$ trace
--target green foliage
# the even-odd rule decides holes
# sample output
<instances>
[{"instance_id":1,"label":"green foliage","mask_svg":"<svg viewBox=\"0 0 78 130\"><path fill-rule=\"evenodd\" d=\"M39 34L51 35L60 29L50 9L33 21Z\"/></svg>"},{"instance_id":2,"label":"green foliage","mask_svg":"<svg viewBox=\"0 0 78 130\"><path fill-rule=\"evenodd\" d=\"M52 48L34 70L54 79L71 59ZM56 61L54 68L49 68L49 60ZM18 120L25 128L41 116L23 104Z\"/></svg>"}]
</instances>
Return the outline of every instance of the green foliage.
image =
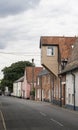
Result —
<instances>
[{"instance_id":1,"label":"green foliage","mask_svg":"<svg viewBox=\"0 0 78 130\"><path fill-rule=\"evenodd\" d=\"M8 86L10 91L12 91L13 83L14 81L18 79L24 75L24 71L26 66L32 66L32 63L28 61L20 61L12 64L10 65L12 66L3 68L2 73L3 71L4 77L1 82L1 86L3 89L4 91L4 87L7 86Z\"/></svg>"}]
</instances>

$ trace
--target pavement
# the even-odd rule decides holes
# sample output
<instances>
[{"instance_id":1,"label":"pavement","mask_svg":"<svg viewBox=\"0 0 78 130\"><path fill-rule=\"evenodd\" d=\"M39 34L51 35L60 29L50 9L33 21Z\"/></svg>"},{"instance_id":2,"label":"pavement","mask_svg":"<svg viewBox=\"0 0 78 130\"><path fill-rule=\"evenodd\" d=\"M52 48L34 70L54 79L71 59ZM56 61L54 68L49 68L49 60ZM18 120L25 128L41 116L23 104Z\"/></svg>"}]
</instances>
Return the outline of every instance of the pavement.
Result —
<instances>
[{"instance_id":1,"label":"pavement","mask_svg":"<svg viewBox=\"0 0 78 130\"><path fill-rule=\"evenodd\" d=\"M4 130L3 122L2 115L1 109L0 111L0 130Z\"/></svg>"}]
</instances>

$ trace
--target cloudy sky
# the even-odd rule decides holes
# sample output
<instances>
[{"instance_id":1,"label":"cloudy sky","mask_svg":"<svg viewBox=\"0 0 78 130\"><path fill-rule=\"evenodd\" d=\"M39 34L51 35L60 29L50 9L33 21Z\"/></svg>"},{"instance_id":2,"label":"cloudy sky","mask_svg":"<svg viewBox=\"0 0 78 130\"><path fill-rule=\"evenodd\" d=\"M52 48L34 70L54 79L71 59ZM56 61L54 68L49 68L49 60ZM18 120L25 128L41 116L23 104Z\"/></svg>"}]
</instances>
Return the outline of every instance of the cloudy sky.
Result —
<instances>
[{"instance_id":1,"label":"cloudy sky","mask_svg":"<svg viewBox=\"0 0 78 130\"><path fill-rule=\"evenodd\" d=\"M0 3L0 78L2 78L2 74L1 71L5 66L9 66L13 63L22 60L27 60L31 62L33 57L36 65L39 66L40 64L40 53L39 44L40 36L76 36L74 35L78 36L78 0L1 0Z\"/></svg>"}]
</instances>

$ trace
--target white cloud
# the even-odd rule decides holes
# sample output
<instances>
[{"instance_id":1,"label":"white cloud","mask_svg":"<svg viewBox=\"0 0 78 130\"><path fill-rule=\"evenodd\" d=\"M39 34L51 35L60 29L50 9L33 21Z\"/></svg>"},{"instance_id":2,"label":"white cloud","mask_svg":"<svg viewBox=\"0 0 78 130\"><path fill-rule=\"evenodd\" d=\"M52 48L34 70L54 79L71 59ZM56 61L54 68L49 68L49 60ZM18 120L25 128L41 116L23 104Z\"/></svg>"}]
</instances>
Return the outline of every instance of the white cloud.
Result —
<instances>
[{"instance_id":1,"label":"white cloud","mask_svg":"<svg viewBox=\"0 0 78 130\"><path fill-rule=\"evenodd\" d=\"M14 15L21 12L25 10L27 10L31 8L35 8L35 7L39 2L41 0L22 0L24 1L20 0L4 0L0 1L0 16L3 17L13 14L11 15Z\"/></svg>"},{"instance_id":2,"label":"white cloud","mask_svg":"<svg viewBox=\"0 0 78 130\"><path fill-rule=\"evenodd\" d=\"M0 53L0 64L1 68L0 69L6 65L9 65L14 62L20 60L30 60L30 62L33 57L35 58L35 63L38 65L40 65L40 53L39 44L40 36L45 35L58 35L73 36L78 35L78 7L77 9L78 1L76 0L58 0L60 1L54 0L40 0L39 3L35 3L34 0L32 0L33 2L34 7L29 6L29 4L28 3L28 7L23 8L25 3L23 5L19 4L21 3L21 0L20 1L18 0L18 3L12 1L14 5L9 5L12 4L6 5L12 7L18 4L22 6L22 10L17 8L16 9L20 12L15 12L15 16L14 14L12 11L12 10L6 12L6 8L2 14L0 11L0 15L6 15L6 17L0 17L0 51L3 52L20 52L20 54L13 55L9 54L4 55ZM3 3L5 4L5 0Z\"/></svg>"}]
</instances>

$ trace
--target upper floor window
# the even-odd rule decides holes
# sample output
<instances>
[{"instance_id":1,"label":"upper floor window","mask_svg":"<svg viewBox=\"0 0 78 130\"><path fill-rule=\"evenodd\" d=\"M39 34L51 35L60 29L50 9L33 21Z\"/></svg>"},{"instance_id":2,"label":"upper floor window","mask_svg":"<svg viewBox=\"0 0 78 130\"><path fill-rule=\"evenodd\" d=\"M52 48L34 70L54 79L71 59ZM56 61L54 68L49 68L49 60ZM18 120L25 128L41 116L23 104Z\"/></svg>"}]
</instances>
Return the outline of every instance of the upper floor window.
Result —
<instances>
[{"instance_id":1,"label":"upper floor window","mask_svg":"<svg viewBox=\"0 0 78 130\"><path fill-rule=\"evenodd\" d=\"M47 49L47 56L54 56L55 54L55 47L53 46L48 46Z\"/></svg>"}]
</instances>

